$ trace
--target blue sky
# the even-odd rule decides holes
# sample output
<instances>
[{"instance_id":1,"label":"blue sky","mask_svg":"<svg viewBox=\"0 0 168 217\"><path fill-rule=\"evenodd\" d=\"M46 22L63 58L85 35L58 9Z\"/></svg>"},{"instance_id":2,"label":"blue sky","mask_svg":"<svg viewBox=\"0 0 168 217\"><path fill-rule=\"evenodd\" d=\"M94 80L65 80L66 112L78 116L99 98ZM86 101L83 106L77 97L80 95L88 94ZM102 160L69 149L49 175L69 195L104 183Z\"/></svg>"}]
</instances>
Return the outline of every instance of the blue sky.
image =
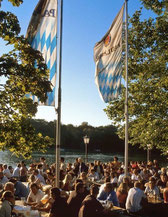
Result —
<instances>
[{"instance_id":1,"label":"blue sky","mask_svg":"<svg viewBox=\"0 0 168 217\"><path fill-rule=\"evenodd\" d=\"M101 99L94 81L95 65L93 59L93 48L96 42L98 42L105 34L108 30L113 20L119 11L125 0L64 0L63 17L63 34L62 67L62 111L61 120L63 124L68 124L79 125L83 122L88 122L89 124L94 126L107 125L111 123L103 110L107 105ZM22 29L21 34L25 35L27 27L34 9L38 1L39 0L24 0L24 3L19 8L15 8L5 0L2 3L2 9L14 12L18 17ZM52 122L56 117L55 111L53 107L48 107L40 106L36 118L45 119ZM139 0L128 0L128 12L130 16L142 6ZM8 51L9 49L1 39L0 41L0 55L3 53ZM142 18L146 18L152 15L151 11L143 10L143 14ZM0 78L0 82L2 82L2 78Z\"/></svg>"}]
</instances>

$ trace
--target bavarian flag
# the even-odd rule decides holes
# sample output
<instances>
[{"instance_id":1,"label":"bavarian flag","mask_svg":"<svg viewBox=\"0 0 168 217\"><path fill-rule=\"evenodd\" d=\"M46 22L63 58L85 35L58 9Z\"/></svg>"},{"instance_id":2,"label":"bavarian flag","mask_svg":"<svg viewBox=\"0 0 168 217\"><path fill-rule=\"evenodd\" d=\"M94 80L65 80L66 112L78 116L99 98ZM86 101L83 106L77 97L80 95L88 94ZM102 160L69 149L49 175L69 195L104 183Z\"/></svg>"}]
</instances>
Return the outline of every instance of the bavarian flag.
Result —
<instances>
[{"instance_id":1,"label":"bavarian flag","mask_svg":"<svg viewBox=\"0 0 168 217\"><path fill-rule=\"evenodd\" d=\"M55 95L56 75L56 71L57 49L57 0L39 0L39 1L34 11L29 24L26 35L32 48L41 52L45 61L50 72L49 77L49 81L51 81L52 85L52 92L48 93L47 96L48 96L47 100L48 101L44 104L50 106L55 106ZM32 100L40 103L39 100L35 96L31 96Z\"/></svg>"},{"instance_id":2,"label":"bavarian flag","mask_svg":"<svg viewBox=\"0 0 168 217\"><path fill-rule=\"evenodd\" d=\"M123 22L124 4L118 14L115 18L110 28L103 38L98 42L96 44L94 48L94 60L96 65L95 76L95 81L101 96L106 103L118 97L119 94L121 90L121 79L122 65L121 61L122 53L122 34Z\"/></svg>"}]
</instances>

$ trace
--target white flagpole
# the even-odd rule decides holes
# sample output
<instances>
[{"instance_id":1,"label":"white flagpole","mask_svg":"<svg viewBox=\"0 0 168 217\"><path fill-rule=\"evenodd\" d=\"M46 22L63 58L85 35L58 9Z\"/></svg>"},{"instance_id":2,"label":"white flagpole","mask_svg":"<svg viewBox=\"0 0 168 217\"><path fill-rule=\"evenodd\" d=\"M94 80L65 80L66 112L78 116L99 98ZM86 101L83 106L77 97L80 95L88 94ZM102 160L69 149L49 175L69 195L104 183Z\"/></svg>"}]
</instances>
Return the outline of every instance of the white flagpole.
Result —
<instances>
[{"instance_id":1,"label":"white flagpole","mask_svg":"<svg viewBox=\"0 0 168 217\"><path fill-rule=\"evenodd\" d=\"M125 38L126 46L125 59L125 63L126 77L125 75L126 83L126 87L125 104L125 175L128 176L128 9L127 4L128 0L125 0Z\"/></svg>"},{"instance_id":2,"label":"white flagpole","mask_svg":"<svg viewBox=\"0 0 168 217\"><path fill-rule=\"evenodd\" d=\"M55 186L59 188L60 172L60 146L61 128L61 80L62 62L62 31L63 13L63 0L60 0L60 31L59 36L60 34L59 47L59 75L58 92L58 108L56 109L57 115L57 119L56 136L56 175Z\"/></svg>"}]
</instances>

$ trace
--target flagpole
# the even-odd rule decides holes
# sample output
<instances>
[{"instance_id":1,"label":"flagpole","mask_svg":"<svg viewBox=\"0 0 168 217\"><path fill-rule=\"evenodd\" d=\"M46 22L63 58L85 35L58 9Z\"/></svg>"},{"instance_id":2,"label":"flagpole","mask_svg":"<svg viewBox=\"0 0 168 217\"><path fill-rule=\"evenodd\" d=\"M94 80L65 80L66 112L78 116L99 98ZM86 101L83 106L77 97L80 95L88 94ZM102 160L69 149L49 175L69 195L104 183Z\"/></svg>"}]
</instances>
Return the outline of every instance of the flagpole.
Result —
<instances>
[{"instance_id":1,"label":"flagpole","mask_svg":"<svg viewBox=\"0 0 168 217\"><path fill-rule=\"evenodd\" d=\"M59 36L60 34L59 47L59 74L58 91L58 106L56 110L57 114L57 119L56 136L56 175L55 186L59 188L60 172L60 146L61 128L61 80L62 62L62 32L63 14L63 0L60 0L60 31Z\"/></svg>"},{"instance_id":2,"label":"flagpole","mask_svg":"<svg viewBox=\"0 0 168 217\"><path fill-rule=\"evenodd\" d=\"M125 102L125 175L128 176L128 8L127 4L128 0L125 0L125 40L126 44L125 61L125 66L126 76L125 74L126 85Z\"/></svg>"}]
</instances>

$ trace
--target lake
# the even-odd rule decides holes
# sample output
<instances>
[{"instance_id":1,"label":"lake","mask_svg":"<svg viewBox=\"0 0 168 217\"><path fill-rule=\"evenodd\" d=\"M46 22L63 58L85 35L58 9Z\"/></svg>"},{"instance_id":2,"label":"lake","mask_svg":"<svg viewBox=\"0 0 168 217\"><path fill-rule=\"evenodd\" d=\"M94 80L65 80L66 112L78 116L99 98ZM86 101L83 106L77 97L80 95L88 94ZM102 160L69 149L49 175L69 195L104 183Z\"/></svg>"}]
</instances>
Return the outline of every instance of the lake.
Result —
<instances>
[{"instance_id":1,"label":"lake","mask_svg":"<svg viewBox=\"0 0 168 217\"><path fill-rule=\"evenodd\" d=\"M92 162L95 160L100 160L101 162L105 162L112 161L114 156L116 156L120 159L118 160L122 162L124 161L124 153L94 153L96 152L88 154L88 162ZM11 153L7 151L2 152L1 150L0 155L0 163L10 165L14 167L15 167L18 162L20 162L20 160L24 160L22 158L18 158ZM46 153L34 153L31 159L25 161L27 165L33 162L33 161L38 162L39 162L40 157L43 156L46 158L48 164L54 163L55 161L55 153L52 153L55 151L51 150L53 151L49 151ZM61 156L65 158L65 162L69 162L73 163L76 158L80 157L84 159L84 153L79 151L75 151L61 150ZM138 154L132 153L134 154L129 155L129 162L130 160L137 161L146 161L146 153L142 154ZM163 161L162 164L163 166ZM165 166L165 161L164 164Z\"/></svg>"}]
</instances>

